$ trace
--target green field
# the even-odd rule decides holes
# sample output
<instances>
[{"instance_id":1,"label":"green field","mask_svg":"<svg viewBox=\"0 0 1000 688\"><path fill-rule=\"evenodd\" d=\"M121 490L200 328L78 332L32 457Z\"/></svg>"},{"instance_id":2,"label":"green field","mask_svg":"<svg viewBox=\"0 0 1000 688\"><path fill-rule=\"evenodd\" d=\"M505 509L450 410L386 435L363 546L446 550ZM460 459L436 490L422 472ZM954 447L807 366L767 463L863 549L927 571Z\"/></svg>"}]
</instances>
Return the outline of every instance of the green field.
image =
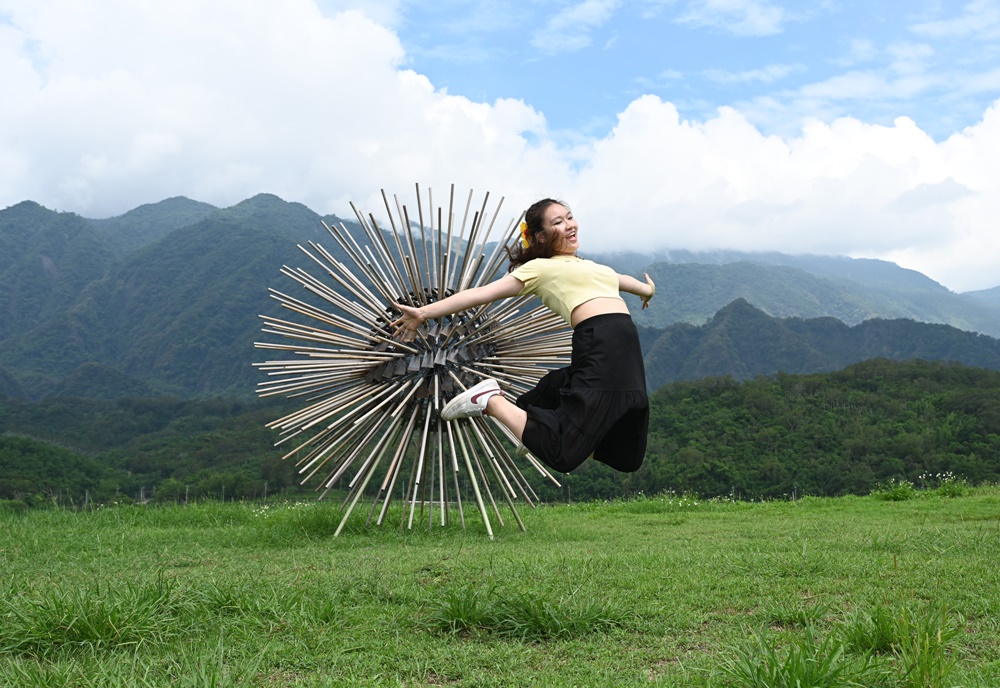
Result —
<instances>
[{"instance_id":1,"label":"green field","mask_svg":"<svg viewBox=\"0 0 1000 688\"><path fill-rule=\"evenodd\" d=\"M0 686L758 686L1000 686L1000 487L959 489L953 498L939 491L902 492L897 501L870 496L755 503L705 501L666 495L628 501L522 508L525 533L509 517L490 542L477 514L462 528L365 529L361 517L334 539L339 513L336 503L206 503L184 506L104 507L95 511L39 510L0 513Z\"/></svg>"}]
</instances>

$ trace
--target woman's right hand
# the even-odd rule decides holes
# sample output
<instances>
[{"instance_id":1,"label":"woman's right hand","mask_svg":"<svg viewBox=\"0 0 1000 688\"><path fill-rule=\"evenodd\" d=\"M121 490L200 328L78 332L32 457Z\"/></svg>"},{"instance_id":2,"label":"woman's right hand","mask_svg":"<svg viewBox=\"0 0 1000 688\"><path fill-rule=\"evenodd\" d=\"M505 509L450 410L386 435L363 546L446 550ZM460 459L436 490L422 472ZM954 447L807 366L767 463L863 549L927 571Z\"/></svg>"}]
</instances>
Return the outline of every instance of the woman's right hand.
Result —
<instances>
[{"instance_id":1,"label":"woman's right hand","mask_svg":"<svg viewBox=\"0 0 1000 688\"><path fill-rule=\"evenodd\" d=\"M397 319L391 322L390 326L395 328L393 337L398 337L401 341L406 342L413 341L416 337L419 326L425 322L427 318L420 309L402 304L396 303L393 305L401 312L401 316Z\"/></svg>"}]
</instances>

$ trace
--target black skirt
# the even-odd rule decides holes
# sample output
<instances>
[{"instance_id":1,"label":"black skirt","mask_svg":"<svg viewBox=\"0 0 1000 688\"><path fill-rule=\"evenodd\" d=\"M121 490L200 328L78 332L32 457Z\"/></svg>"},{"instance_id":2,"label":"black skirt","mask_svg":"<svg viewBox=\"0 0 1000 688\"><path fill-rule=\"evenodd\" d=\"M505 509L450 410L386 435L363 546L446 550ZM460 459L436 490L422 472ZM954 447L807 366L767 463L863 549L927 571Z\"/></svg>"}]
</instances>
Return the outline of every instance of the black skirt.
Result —
<instances>
[{"instance_id":1,"label":"black skirt","mask_svg":"<svg viewBox=\"0 0 1000 688\"><path fill-rule=\"evenodd\" d=\"M646 447L649 411L642 354L635 325L629 315L616 313L595 316L578 324L573 333L571 363L569 367L551 371L542 378L534 389L520 396L515 404L528 413L522 442L537 458L556 471L569 472L577 467L592 454L595 459L623 472L634 472L642 465Z\"/></svg>"}]
</instances>

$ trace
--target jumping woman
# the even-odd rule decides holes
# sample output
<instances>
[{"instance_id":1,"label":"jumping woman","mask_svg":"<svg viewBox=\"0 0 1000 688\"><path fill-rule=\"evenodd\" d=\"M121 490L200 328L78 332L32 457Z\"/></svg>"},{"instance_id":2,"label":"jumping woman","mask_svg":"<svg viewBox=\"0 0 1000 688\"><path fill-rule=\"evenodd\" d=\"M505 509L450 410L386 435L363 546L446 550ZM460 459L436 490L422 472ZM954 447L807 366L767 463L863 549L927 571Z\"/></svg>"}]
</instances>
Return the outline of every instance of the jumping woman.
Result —
<instances>
[{"instance_id":1,"label":"jumping woman","mask_svg":"<svg viewBox=\"0 0 1000 688\"><path fill-rule=\"evenodd\" d=\"M412 341L421 323L506 298L522 295L536 295L544 305L564 318L573 327L571 365L547 373L534 388L511 403L494 379L486 379L450 400L442 409L441 416L445 421L480 415L491 416L507 427L520 441L522 446L555 471L571 472L590 456L622 472L636 471L644 459L649 414L643 362L637 332L620 291L640 296L644 309L655 293L655 285L647 274L645 283L610 268L578 257L578 225L567 204L546 198L529 207L522 222L520 245L507 249L510 262L507 275L491 283L462 291L419 308L396 304L403 315L392 323L402 341Z\"/></svg>"}]
</instances>

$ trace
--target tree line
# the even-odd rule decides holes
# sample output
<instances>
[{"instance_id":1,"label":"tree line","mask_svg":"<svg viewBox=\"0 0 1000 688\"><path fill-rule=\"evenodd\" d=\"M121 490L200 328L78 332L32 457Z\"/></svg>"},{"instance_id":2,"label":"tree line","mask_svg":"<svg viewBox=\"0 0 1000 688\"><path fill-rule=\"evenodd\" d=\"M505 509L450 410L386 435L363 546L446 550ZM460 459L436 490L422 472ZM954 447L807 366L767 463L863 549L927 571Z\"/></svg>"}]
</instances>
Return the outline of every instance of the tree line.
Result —
<instances>
[{"instance_id":1,"label":"tree line","mask_svg":"<svg viewBox=\"0 0 1000 688\"><path fill-rule=\"evenodd\" d=\"M864 494L891 480L921 481L921 476L949 473L974 484L1000 481L1000 372L947 363L874 359L828 374L762 376L745 382L724 376L666 385L651 396L651 419L646 460L638 473L620 474L592 460L572 474L560 476L561 489L542 481L535 486L542 499L552 501L603 499L669 490L704 497L731 496L740 500ZM0 499L31 505L143 500L252 499L272 495L312 495L312 486L298 487L294 465L281 459L285 450L273 447L276 437L264 424L288 411L288 403L213 399L136 398L113 401L55 398L33 403L4 397L0 403Z\"/></svg>"}]
</instances>

